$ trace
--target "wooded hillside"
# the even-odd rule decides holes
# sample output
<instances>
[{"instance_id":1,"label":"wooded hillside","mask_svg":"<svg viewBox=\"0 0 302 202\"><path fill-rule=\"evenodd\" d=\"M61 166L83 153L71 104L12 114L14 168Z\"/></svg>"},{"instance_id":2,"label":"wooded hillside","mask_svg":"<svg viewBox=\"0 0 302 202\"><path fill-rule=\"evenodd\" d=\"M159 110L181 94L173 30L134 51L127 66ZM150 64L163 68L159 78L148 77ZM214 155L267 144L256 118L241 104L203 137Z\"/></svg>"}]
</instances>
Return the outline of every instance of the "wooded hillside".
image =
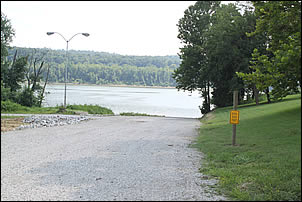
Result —
<instances>
[{"instance_id":1,"label":"wooded hillside","mask_svg":"<svg viewBox=\"0 0 302 202\"><path fill-rule=\"evenodd\" d=\"M128 56L103 52L69 50L68 53L69 62L68 69L68 82L72 83L105 84L121 84L134 85L157 86L175 86L176 84L172 76L173 71L179 66L180 60L177 55L167 56ZM25 56L34 54L36 56L46 54L45 60L46 64L50 65L50 69L48 81L51 82L64 82L66 58L66 51L64 50L39 49L15 47L9 50L9 55L8 59L11 60L16 50L17 50L19 56Z\"/></svg>"}]
</instances>

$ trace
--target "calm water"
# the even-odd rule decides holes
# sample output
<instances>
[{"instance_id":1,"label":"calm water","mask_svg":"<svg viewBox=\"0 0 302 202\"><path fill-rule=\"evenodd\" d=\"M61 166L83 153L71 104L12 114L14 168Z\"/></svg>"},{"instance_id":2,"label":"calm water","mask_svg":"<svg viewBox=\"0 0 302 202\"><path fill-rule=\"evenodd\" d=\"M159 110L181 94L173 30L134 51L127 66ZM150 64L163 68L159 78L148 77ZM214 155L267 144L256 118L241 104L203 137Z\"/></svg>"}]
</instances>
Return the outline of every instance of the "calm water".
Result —
<instances>
[{"instance_id":1,"label":"calm water","mask_svg":"<svg viewBox=\"0 0 302 202\"><path fill-rule=\"evenodd\" d=\"M145 113L155 115L164 115L168 117L189 117L196 118L202 116L198 107L202 101L198 92L188 93L190 92L177 91L177 89L155 88L120 87L113 87L81 85L67 85L67 98L66 100L67 104L95 104L109 108L116 114L123 112ZM62 105L64 101L64 85L47 85L46 92L50 92L46 97L43 106L51 106Z\"/></svg>"}]
</instances>

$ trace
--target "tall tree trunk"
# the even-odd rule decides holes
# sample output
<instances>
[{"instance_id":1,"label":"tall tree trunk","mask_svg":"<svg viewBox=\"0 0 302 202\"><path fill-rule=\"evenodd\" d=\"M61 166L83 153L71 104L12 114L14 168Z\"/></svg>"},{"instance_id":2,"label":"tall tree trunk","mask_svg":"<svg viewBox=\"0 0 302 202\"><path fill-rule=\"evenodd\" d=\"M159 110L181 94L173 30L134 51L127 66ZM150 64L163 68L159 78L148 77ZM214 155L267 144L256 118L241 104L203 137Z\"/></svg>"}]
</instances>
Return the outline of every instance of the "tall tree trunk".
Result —
<instances>
[{"instance_id":1,"label":"tall tree trunk","mask_svg":"<svg viewBox=\"0 0 302 202\"><path fill-rule=\"evenodd\" d=\"M254 88L254 93L256 105L259 105L259 91L256 87L255 85Z\"/></svg>"},{"instance_id":2,"label":"tall tree trunk","mask_svg":"<svg viewBox=\"0 0 302 202\"><path fill-rule=\"evenodd\" d=\"M36 89L37 83L39 79L39 77L42 72L41 72L44 62L43 60L42 63L41 63L39 68L38 69L37 71L35 67L35 62L34 65L34 76L32 84L32 91L34 92Z\"/></svg>"},{"instance_id":3,"label":"tall tree trunk","mask_svg":"<svg viewBox=\"0 0 302 202\"><path fill-rule=\"evenodd\" d=\"M46 78L42 91L40 95L39 106L40 108L42 104L42 102L44 98L43 94L44 94L47 82L48 82L49 72L49 64L48 67L47 74Z\"/></svg>"},{"instance_id":4,"label":"tall tree trunk","mask_svg":"<svg viewBox=\"0 0 302 202\"><path fill-rule=\"evenodd\" d=\"M271 103L269 91L269 87L268 86L265 92L267 96L267 99L268 103Z\"/></svg>"},{"instance_id":5,"label":"tall tree trunk","mask_svg":"<svg viewBox=\"0 0 302 202\"><path fill-rule=\"evenodd\" d=\"M208 99L207 92L207 88L205 85L204 91L203 95L204 93L204 97L205 101L207 107L208 104ZM207 109L207 108L206 107L206 109Z\"/></svg>"},{"instance_id":6,"label":"tall tree trunk","mask_svg":"<svg viewBox=\"0 0 302 202\"><path fill-rule=\"evenodd\" d=\"M210 110L210 103L211 105L210 98L210 82L209 81L207 82L208 86L207 96L208 102L208 110L210 113L211 108Z\"/></svg>"},{"instance_id":7,"label":"tall tree trunk","mask_svg":"<svg viewBox=\"0 0 302 202\"><path fill-rule=\"evenodd\" d=\"M8 74L11 75L13 74L11 72L13 71L11 70L14 66L17 58L17 51L16 49L13 59L13 61L10 68L9 69ZM4 87L5 85L5 89L6 88L10 87L10 92L13 92L15 90L11 87L10 86L10 85L5 83ZM11 76L10 77L11 79Z\"/></svg>"}]
</instances>

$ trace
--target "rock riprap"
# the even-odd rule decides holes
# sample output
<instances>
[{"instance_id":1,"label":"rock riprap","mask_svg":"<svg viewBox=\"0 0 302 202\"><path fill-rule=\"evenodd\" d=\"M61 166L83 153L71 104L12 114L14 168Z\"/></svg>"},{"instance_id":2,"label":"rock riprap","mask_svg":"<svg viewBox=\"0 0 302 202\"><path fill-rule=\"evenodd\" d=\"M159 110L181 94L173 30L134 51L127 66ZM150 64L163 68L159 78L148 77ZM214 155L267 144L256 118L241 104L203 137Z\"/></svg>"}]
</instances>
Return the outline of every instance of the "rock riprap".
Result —
<instances>
[{"instance_id":1,"label":"rock riprap","mask_svg":"<svg viewBox=\"0 0 302 202\"><path fill-rule=\"evenodd\" d=\"M61 115L32 115L34 116L29 116L24 118L23 123L24 121L25 125L22 125L15 129L19 130L27 128L31 128L50 127L59 126L73 124L77 124L81 122L82 121L86 121L90 119L89 117L83 116L62 115Z\"/></svg>"}]
</instances>

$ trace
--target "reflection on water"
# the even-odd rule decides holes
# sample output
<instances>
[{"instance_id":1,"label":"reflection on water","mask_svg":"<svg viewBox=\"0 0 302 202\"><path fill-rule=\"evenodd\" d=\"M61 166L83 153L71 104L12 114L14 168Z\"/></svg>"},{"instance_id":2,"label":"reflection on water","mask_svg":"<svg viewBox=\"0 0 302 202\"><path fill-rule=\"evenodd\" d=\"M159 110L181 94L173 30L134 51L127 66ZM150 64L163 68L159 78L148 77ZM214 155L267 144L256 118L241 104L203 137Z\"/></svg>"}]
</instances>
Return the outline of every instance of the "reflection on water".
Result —
<instances>
[{"instance_id":1,"label":"reflection on water","mask_svg":"<svg viewBox=\"0 0 302 202\"><path fill-rule=\"evenodd\" d=\"M164 115L168 117L191 117L196 118L202 116L198 107L202 101L198 92L188 93L190 92L177 91L177 89L157 88L120 87L97 86L83 85L67 85L67 98L66 100L67 104L95 104L109 108L116 114L123 112L145 113L155 115ZM51 106L62 105L64 98L64 85L52 85L48 84L46 88L46 92L50 92L46 97L43 106Z\"/></svg>"}]
</instances>

